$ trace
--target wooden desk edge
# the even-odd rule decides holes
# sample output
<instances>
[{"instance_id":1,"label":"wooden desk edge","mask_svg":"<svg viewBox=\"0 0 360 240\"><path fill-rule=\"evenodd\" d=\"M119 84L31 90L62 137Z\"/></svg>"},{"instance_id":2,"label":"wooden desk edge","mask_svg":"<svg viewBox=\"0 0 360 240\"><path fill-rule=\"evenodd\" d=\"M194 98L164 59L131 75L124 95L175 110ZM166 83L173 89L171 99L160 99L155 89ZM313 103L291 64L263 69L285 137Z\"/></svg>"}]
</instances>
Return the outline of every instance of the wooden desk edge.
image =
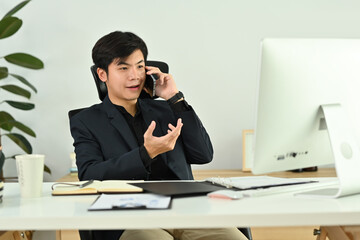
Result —
<instances>
[{"instance_id":1,"label":"wooden desk edge","mask_svg":"<svg viewBox=\"0 0 360 240\"><path fill-rule=\"evenodd\" d=\"M234 177L251 176L255 175L250 172L244 172L239 169L233 170L235 169L213 169L207 170L200 169L202 170L193 170L193 175L196 180L201 180L212 177ZM315 172L307 172L295 173L290 171L265 174L266 175L277 177L299 178L316 177L335 177L336 173L334 168L320 168ZM59 182L65 182L78 181L78 174L70 173L57 180Z\"/></svg>"}]
</instances>

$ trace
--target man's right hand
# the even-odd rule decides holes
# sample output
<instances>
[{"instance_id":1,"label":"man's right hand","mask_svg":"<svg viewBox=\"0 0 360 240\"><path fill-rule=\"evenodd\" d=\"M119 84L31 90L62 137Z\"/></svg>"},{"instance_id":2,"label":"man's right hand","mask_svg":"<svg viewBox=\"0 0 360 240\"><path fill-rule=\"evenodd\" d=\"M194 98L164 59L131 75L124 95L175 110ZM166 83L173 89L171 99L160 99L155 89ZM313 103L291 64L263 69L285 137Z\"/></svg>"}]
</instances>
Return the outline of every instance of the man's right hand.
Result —
<instances>
[{"instance_id":1,"label":"man's right hand","mask_svg":"<svg viewBox=\"0 0 360 240\"><path fill-rule=\"evenodd\" d=\"M153 136L153 132L156 126L155 120L154 122L153 120L144 135L144 146L146 149L149 155L152 159L156 157L157 155L173 150L176 142L180 134L183 125L182 121L179 117L176 127L169 123L169 127L168 132L166 135L159 137Z\"/></svg>"}]
</instances>

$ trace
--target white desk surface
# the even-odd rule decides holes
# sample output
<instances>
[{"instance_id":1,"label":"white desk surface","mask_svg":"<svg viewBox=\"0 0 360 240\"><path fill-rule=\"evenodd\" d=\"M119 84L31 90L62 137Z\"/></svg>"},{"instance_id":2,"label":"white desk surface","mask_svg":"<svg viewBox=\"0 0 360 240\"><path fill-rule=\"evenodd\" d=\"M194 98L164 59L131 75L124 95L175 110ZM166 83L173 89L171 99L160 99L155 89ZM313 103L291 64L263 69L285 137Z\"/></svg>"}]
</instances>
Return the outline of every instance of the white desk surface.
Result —
<instances>
[{"instance_id":1,"label":"white desk surface","mask_svg":"<svg viewBox=\"0 0 360 240\"><path fill-rule=\"evenodd\" d=\"M5 183L3 202L0 205L0 230L15 230L22 229L43 230L66 229L112 229L153 228L190 228L235 227L296 226L333 225L360 225L360 195L351 196L339 199L309 199L294 197L290 194L286 194L249 198L238 200L212 199L205 196L180 198L173 199L172 208L168 210L122 210L90 212L86 210L97 197L93 195L81 196L51 196L51 183L44 183L42 197L30 199L21 199L18 183Z\"/></svg>"}]
</instances>

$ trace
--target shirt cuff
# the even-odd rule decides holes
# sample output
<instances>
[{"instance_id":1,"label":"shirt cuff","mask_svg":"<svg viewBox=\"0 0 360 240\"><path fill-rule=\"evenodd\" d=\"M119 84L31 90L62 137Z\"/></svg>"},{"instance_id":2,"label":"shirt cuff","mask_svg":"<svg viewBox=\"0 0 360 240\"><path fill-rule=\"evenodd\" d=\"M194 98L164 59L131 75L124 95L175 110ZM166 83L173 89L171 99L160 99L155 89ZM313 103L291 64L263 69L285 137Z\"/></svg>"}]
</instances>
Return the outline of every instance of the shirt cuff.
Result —
<instances>
[{"instance_id":1,"label":"shirt cuff","mask_svg":"<svg viewBox=\"0 0 360 240\"><path fill-rule=\"evenodd\" d=\"M144 145L143 145L139 148L140 156L140 157L146 169L149 171L151 170L150 168L152 160L147 151Z\"/></svg>"},{"instance_id":2,"label":"shirt cuff","mask_svg":"<svg viewBox=\"0 0 360 240\"><path fill-rule=\"evenodd\" d=\"M176 102L178 103L171 104L171 103L169 104L171 108L174 112L183 112L191 110L191 107L187 104L188 103L184 100L180 101Z\"/></svg>"}]
</instances>

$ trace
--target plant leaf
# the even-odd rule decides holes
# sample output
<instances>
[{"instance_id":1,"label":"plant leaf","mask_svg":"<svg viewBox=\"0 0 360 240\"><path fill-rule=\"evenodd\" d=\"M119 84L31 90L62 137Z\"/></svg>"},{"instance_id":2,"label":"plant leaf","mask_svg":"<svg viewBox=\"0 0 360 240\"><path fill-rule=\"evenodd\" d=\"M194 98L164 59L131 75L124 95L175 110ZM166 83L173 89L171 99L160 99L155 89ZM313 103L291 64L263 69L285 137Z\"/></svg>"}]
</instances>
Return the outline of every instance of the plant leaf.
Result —
<instances>
[{"instance_id":1,"label":"plant leaf","mask_svg":"<svg viewBox=\"0 0 360 240\"><path fill-rule=\"evenodd\" d=\"M14 125L13 124L13 123L15 120L9 113L2 111L0 113L0 128L1 128L7 131L11 131Z\"/></svg>"},{"instance_id":2,"label":"plant leaf","mask_svg":"<svg viewBox=\"0 0 360 240\"><path fill-rule=\"evenodd\" d=\"M0 173L4 164L5 158L5 156L1 150L0 151Z\"/></svg>"},{"instance_id":3,"label":"plant leaf","mask_svg":"<svg viewBox=\"0 0 360 240\"><path fill-rule=\"evenodd\" d=\"M27 134L33 137L36 137L36 133L30 128L22 123L17 121L14 121L13 124L13 126Z\"/></svg>"},{"instance_id":4,"label":"plant leaf","mask_svg":"<svg viewBox=\"0 0 360 240\"><path fill-rule=\"evenodd\" d=\"M0 127L4 129L4 130L11 131L13 127L15 127L20 130L29 135L33 137L36 137L36 133L30 128L22 123L15 120L9 120L2 123L0 121ZM9 126L12 128L9 130L2 127L2 125Z\"/></svg>"},{"instance_id":5,"label":"plant leaf","mask_svg":"<svg viewBox=\"0 0 360 240\"><path fill-rule=\"evenodd\" d=\"M9 73L8 72L8 68L4 67L0 67L0 80L6 78L7 78Z\"/></svg>"},{"instance_id":6,"label":"plant leaf","mask_svg":"<svg viewBox=\"0 0 360 240\"><path fill-rule=\"evenodd\" d=\"M32 147L28 140L23 136L19 134L15 133L11 133L3 135L6 136L12 140L15 143L23 150L27 153L30 154L32 153Z\"/></svg>"},{"instance_id":7,"label":"plant leaf","mask_svg":"<svg viewBox=\"0 0 360 240\"><path fill-rule=\"evenodd\" d=\"M25 110L30 110L35 108L35 105L31 103L23 102L19 102L7 100L3 101L7 103L11 106L18 109Z\"/></svg>"},{"instance_id":8,"label":"plant leaf","mask_svg":"<svg viewBox=\"0 0 360 240\"><path fill-rule=\"evenodd\" d=\"M44 65L42 61L36 57L26 53L12 53L14 54L10 54L4 57L6 61L17 65L20 66L32 69L40 69L44 68Z\"/></svg>"},{"instance_id":9,"label":"plant leaf","mask_svg":"<svg viewBox=\"0 0 360 240\"><path fill-rule=\"evenodd\" d=\"M29 82L23 77L19 75L10 73L10 75L22 82L22 83L26 85L30 88L36 93L37 93L37 89Z\"/></svg>"},{"instance_id":10,"label":"plant leaf","mask_svg":"<svg viewBox=\"0 0 360 240\"><path fill-rule=\"evenodd\" d=\"M15 120L9 113L2 111L0 111L0 128L1 128L7 131L11 131L13 127L15 127L33 137L36 137L36 135L34 131L27 126L22 123Z\"/></svg>"},{"instance_id":11,"label":"plant leaf","mask_svg":"<svg viewBox=\"0 0 360 240\"><path fill-rule=\"evenodd\" d=\"M26 0L28 1L24 1L20 3L12 9L6 14L5 15L3 18L5 18L13 15L14 14L27 4L30 0Z\"/></svg>"},{"instance_id":12,"label":"plant leaf","mask_svg":"<svg viewBox=\"0 0 360 240\"><path fill-rule=\"evenodd\" d=\"M15 85L3 85L1 86L0 87L1 88L2 88L7 91L27 98L30 99L31 95L31 93L29 91Z\"/></svg>"},{"instance_id":13,"label":"plant leaf","mask_svg":"<svg viewBox=\"0 0 360 240\"><path fill-rule=\"evenodd\" d=\"M51 172L50 168L46 165L44 165L44 171L50 174L50 176L52 172Z\"/></svg>"},{"instance_id":14,"label":"plant leaf","mask_svg":"<svg viewBox=\"0 0 360 240\"><path fill-rule=\"evenodd\" d=\"M0 39L9 37L14 34L19 30L22 25L22 20L16 17L7 17L0 20Z\"/></svg>"}]
</instances>

